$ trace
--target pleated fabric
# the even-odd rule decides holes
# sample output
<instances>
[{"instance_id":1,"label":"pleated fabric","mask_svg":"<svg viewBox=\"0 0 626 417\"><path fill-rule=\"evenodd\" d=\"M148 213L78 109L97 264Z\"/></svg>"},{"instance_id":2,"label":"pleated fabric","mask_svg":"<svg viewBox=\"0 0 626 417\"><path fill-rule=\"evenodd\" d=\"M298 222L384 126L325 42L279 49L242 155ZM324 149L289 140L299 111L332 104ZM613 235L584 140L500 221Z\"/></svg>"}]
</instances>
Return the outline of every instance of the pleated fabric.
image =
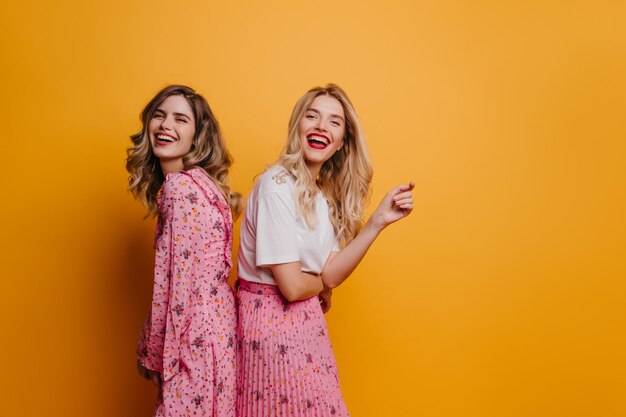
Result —
<instances>
[{"instance_id":1,"label":"pleated fabric","mask_svg":"<svg viewBox=\"0 0 626 417\"><path fill-rule=\"evenodd\" d=\"M306 300L289 303L282 295L277 286L241 281L239 292L237 417L268 417L272 416L291 417L341 417L349 415L341 394L336 365L329 338L326 323L317 296Z\"/></svg>"}]
</instances>

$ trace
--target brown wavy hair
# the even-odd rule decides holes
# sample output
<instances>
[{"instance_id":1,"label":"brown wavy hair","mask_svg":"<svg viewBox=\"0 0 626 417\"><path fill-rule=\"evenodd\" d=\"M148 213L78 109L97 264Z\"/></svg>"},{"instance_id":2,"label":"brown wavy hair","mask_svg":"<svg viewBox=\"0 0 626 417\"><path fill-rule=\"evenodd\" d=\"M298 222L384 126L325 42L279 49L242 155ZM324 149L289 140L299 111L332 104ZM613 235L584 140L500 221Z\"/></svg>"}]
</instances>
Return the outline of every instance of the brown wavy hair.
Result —
<instances>
[{"instance_id":1,"label":"brown wavy hair","mask_svg":"<svg viewBox=\"0 0 626 417\"><path fill-rule=\"evenodd\" d=\"M232 157L226 148L218 123L206 99L189 87L182 85L171 85L161 90L146 106L140 116L142 128L139 132L131 136L133 146L127 149L126 169L129 173L129 189L135 197L141 200L148 208L147 216L156 215L158 210L157 203L157 195L165 179L158 158L154 155L149 137L149 124L156 110L168 97L178 95L184 97L192 109L195 121L195 133L189 153L183 157L184 170L196 167L203 169L209 175L225 197L232 211L235 218L242 212L242 198L240 194L231 190L228 184L228 173L233 161Z\"/></svg>"},{"instance_id":2,"label":"brown wavy hair","mask_svg":"<svg viewBox=\"0 0 626 417\"><path fill-rule=\"evenodd\" d=\"M289 123L287 143L277 163L287 169L295 177L295 193L297 207L309 228L313 228L316 221L315 214L316 183L321 190L329 205L329 214L338 241L343 249L356 236L363 226L364 209L370 197L373 171L358 117L354 108L345 91L335 84L330 83L323 87L314 87L299 99L294 107ZM312 178L306 166L298 131L299 122L316 97L326 95L337 99L343 107L346 123L343 146L337 150L329 160L325 161L320 170L318 178Z\"/></svg>"}]
</instances>

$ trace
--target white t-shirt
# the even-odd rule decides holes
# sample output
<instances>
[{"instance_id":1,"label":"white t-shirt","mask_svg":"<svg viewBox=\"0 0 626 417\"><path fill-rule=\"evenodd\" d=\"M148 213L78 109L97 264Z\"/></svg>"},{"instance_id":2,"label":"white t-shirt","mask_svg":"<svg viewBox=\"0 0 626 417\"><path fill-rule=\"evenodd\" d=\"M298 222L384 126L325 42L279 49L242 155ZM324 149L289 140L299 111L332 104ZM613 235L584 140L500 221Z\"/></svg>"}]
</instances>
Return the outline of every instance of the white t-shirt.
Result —
<instances>
[{"instance_id":1,"label":"white t-shirt","mask_svg":"<svg viewBox=\"0 0 626 417\"><path fill-rule=\"evenodd\" d=\"M248 281L276 285L269 265L300 261L302 271L320 274L331 252L339 250L332 224L329 217L328 204L320 192L316 197L317 222L313 231L309 229L296 207L295 194L295 180L281 165L274 165L261 175L250 194L240 232L240 244L238 256L238 276Z\"/></svg>"}]
</instances>

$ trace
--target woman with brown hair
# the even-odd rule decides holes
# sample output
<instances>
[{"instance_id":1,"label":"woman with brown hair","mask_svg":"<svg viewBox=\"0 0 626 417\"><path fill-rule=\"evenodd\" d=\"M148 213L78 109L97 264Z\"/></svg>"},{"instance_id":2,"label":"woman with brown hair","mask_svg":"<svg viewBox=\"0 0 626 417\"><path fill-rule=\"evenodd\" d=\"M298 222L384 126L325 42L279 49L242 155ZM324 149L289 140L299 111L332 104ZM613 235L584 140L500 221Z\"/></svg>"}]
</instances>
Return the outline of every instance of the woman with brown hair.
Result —
<instances>
[{"instance_id":1,"label":"woman with brown hair","mask_svg":"<svg viewBox=\"0 0 626 417\"><path fill-rule=\"evenodd\" d=\"M161 90L147 105L141 114L142 130L131 137L133 145L128 151L126 167L130 175L129 190L147 206L149 214L158 216L155 244L154 286L150 311L140 337L137 350L139 373L156 384L159 388L154 416L205 415L227 417L235 415L236 384L236 309L234 295L227 281L231 267L232 229L232 213L238 215L241 209L241 196L231 191L228 185L228 170L233 162L226 148L216 120L206 100L188 86L172 85Z\"/></svg>"}]
</instances>

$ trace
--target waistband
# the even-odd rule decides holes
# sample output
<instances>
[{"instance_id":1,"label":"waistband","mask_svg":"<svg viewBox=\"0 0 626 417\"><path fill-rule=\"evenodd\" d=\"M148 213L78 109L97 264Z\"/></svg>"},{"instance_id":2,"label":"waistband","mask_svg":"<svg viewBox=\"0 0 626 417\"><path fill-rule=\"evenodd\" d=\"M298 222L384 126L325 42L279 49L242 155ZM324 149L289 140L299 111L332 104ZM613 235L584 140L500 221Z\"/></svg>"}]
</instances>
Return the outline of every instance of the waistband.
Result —
<instances>
[{"instance_id":1,"label":"waistband","mask_svg":"<svg viewBox=\"0 0 626 417\"><path fill-rule=\"evenodd\" d=\"M277 285L272 285L253 282L247 281L243 279L239 278L239 291L244 291L260 295L278 295L282 296L280 290Z\"/></svg>"}]
</instances>

